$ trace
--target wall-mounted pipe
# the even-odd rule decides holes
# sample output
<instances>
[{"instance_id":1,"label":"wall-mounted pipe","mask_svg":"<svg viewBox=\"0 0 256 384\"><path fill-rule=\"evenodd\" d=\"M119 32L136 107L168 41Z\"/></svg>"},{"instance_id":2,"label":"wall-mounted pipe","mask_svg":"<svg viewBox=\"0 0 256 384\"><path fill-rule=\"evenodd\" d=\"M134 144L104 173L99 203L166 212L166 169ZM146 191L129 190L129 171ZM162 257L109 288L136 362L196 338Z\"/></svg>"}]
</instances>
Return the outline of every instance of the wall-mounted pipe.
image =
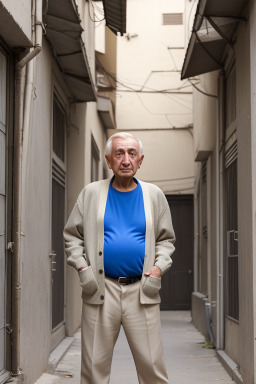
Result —
<instances>
[{"instance_id":1,"label":"wall-mounted pipe","mask_svg":"<svg viewBox=\"0 0 256 384\"><path fill-rule=\"evenodd\" d=\"M35 16L34 26L35 40L34 46L27 55L16 64L15 79L15 112L14 135L14 189L13 220L13 240L12 275L12 359L12 374L15 376L21 377L22 373L20 366L20 308L21 276L20 272L21 266L21 248L20 244L21 230L21 220L22 178L22 139L23 121L27 121L27 114L30 113L30 104L26 106L24 112L24 99L26 99L24 88L25 80L25 65L31 61L42 49L42 37L43 33L42 24L42 0L34 0Z\"/></svg>"},{"instance_id":2,"label":"wall-mounted pipe","mask_svg":"<svg viewBox=\"0 0 256 384\"><path fill-rule=\"evenodd\" d=\"M205 300L204 301L205 315L206 319L206 323L207 331L210 341L214 344L215 344L212 329L211 312L211 304Z\"/></svg>"}]
</instances>

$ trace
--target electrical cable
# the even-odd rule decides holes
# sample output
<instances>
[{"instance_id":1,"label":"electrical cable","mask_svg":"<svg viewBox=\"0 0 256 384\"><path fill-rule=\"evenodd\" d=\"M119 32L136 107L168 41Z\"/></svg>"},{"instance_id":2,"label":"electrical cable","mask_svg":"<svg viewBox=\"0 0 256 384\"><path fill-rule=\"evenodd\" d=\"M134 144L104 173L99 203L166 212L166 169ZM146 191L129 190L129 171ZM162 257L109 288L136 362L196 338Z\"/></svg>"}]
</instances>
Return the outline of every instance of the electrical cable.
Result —
<instances>
[{"instance_id":1,"label":"electrical cable","mask_svg":"<svg viewBox=\"0 0 256 384\"><path fill-rule=\"evenodd\" d=\"M98 6L97 9L102 16L104 16L102 19L96 20L96 16L97 18L95 11L95 6L96 6L93 2L92 0L88 0L89 5L88 8L88 12L90 20L95 23L99 23L105 20L105 16L105 15L100 12L100 8ZM94 18L92 18L90 9L90 5L93 9L93 12Z\"/></svg>"},{"instance_id":2,"label":"electrical cable","mask_svg":"<svg viewBox=\"0 0 256 384\"><path fill-rule=\"evenodd\" d=\"M101 64L100 60L96 58L97 62L102 69L112 80L133 92L146 93L167 93L171 91L178 91L184 88L186 88L190 86L191 85L184 85L186 86L181 85L180 87L173 88L161 90L157 90L153 88L147 87L145 87L145 82L142 86L138 84L125 81L129 84L140 87L140 89L135 89L126 84L122 81L118 79L117 79L116 75L106 70L102 64ZM126 92L125 90L119 89L117 90L120 92ZM143 88L148 89L148 91L143 91ZM185 83L189 80L186 80L184 84L187 84ZM146 82L148 79L147 77ZM180 94L182 94L181 91Z\"/></svg>"},{"instance_id":3,"label":"electrical cable","mask_svg":"<svg viewBox=\"0 0 256 384\"><path fill-rule=\"evenodd\" d=\"M204 91L199 88L192 82L190 78L188 78L188 79L190 83L196 90L205 95L211 97L218 99L218 96L216 95L210 94Z\"/></svg>"}]
</instances>

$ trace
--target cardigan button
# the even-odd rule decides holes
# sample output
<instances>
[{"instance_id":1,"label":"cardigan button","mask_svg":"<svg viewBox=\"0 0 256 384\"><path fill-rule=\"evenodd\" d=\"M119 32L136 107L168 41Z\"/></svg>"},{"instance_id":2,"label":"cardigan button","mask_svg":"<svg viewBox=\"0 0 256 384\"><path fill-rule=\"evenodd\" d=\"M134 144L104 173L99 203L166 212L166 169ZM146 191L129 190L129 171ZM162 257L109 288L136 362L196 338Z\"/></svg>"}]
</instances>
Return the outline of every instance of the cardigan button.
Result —
<instances>
[{"instance_id":1,"label":"cardigan button","mask_svg":"<svg viewBox=\"0 0 256 384\"><path fill-rule=\"evenodd\" d=\"M103 274L103 270L101 268L99 271L100 274Z\"/></svg>"},{"instance_id":2,"label":"cardigan button","mask_svg":"<svg viewBox=\"0 0 256 384\"><path fill-rule=\"evenodd\" d=\"M99 256L102 256L102 251L99 251Z\"/></svg>"},{"instance_id":3,"label":"cardigan button","mask_svg":"<svg viewBox=\"0 0 256 384\"><path fill-rule=\"evenodd\" d=\"M104 295L101 295L100 298L102 300L104 300Z\"/></svg>"}]
</instances>

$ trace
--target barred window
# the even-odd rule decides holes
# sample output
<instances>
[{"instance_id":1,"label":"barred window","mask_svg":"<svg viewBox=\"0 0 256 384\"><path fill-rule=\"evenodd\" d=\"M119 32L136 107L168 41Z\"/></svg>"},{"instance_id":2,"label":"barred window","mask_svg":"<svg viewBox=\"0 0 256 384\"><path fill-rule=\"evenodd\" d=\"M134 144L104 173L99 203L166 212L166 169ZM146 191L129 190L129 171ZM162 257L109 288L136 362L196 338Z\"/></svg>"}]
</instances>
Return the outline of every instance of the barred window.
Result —
<instances>
[{"instance_id":1,"label":"barred window","mask_svg":"<svg viewBox=\"0 0 256 384\"><path fill-rule=\"evenodd\" d=\"M226 168L225 173L225 191L226 221L226 271L225 275L226 279L226 315L236 320L239 320L239 297L238 274L238 226L237 203L237 145L236 143L226 152L225 159Z\"/></svg>"}]
</instances>

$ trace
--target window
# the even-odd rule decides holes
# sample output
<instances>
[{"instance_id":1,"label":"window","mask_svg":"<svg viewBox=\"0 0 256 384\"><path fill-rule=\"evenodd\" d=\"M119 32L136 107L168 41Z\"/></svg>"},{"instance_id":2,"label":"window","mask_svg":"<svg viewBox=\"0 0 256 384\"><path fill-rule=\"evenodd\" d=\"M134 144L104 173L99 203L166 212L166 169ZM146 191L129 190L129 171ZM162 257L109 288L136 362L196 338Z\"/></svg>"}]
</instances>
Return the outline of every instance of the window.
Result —
<instances>
[{"instance_id":1,"label":"window","mask_svg":"<svg viewBox=\"0 0 256 384\"><path fill-rule=\"evenodd\" d=\"M225 204L226 210L225 214L226 220L226 275L225 273L226 281L226 290L227 294L226 301L226 315L236 320L239 320L239 298L238 275L238 226L237 203L237 143L235 142L225 154Z\"/></svg>"},{"instance_id":2,"label":"window","mask_svg":"<svg viewBox=\"0 0 256 384\"><path fill-rule=\"evenodd\" d=\"M183 14L181 13L166 13L162 14L162 24L165 25L182 25L183 23Z\"/></svg>"},{"instance_id":3,"label":"window","mask_svg":"<svg viewBox=\"0 0 256 384\"><path fill-rule=\"evenodd\" d=\"M98 147L93 137L91 137L91 182L99 180L99 162L100 158L99 151Z\"/></svg>"}]
</instances>

